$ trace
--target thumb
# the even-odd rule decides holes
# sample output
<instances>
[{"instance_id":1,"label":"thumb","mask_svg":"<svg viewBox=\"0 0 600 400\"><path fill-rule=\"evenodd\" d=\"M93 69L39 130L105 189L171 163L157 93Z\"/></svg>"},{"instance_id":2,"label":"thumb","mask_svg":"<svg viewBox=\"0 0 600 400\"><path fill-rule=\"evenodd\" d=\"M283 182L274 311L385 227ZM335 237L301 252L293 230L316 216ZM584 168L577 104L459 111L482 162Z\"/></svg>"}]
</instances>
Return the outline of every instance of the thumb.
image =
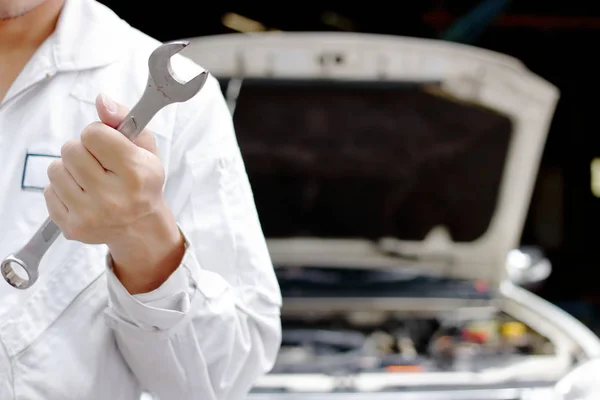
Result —
<instances>
[{"instance_id":1,"label":"thumb","mask_svg":"<svg viewBox=\"0 0 600 400\"><path fill-rule=\"evenodd\" d=\"M126 107L114 101L104 93L100 93L96 99L96 106L99 118L103 123L112 128L116 129L126 116L129 111ZM148 129L144 129L134 141L136 145L158 156L158 150L155 139Z\"/></svg>"},{"instance_id":2,"label":"thumb","mask_svg":"<svg viewBox=\"0 0 600 400\"><path fill-rule=\"evenodd\" d=\"M100 93L96 99L96 106L99 118L105 124L111 127L116 129L126 116L129 110L123 105L119 104L103 93Z\"/></svg>"}]
</instances>

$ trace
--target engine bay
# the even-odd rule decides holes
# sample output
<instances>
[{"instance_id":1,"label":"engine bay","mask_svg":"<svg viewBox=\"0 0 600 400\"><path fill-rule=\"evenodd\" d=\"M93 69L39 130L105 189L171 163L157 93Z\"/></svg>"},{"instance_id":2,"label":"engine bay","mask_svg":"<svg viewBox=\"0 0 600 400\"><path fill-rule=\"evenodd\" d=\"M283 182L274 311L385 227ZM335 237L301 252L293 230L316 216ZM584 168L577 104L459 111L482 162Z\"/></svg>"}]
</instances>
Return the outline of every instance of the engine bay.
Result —
<instances>
[{"instance_id":1,"label":"engine bay","mask_svg":"<svg viewBox=\"0 0 600 400\"><path fill-rule=\"evenodd\" d=\"M461 371L476 372L491 368L498 368L536 355L545 356L553 355L555 351L553 344L546 338L523 323L498 310L488 310L467 317L444 313L434 316L419 317L414 315L398 315L376 312L321 314L308 317L290 316L282 318L283 329L281 350L271 374L305 374L346 375L366 373L405 373Z\"/></svg>"}]
</instances>

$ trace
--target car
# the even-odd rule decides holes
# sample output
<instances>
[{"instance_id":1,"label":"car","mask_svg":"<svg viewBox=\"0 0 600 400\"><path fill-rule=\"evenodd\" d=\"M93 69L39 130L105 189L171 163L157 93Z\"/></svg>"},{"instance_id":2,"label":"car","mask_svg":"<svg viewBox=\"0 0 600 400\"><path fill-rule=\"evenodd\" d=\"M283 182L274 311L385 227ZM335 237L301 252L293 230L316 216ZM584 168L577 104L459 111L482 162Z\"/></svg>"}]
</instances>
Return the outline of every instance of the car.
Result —
<instances>
[{"instance_id":1,"label":"car","mask_svg":"<svg viewBox=\"0 0 600 400\"><path fill-rule=\"evenodd\" d=\"M512 57L471 46L437 40L344 32L266 32L253 34L230 34L191 38L185 55L208 69L219 81L233 117L239 143L253 190L256 204L283 295L281 348L273 369L255 384L249 399L397 399L493 399L550 400L564 397L576 371L586 371L600 358L600 340L577 319L532 292L527 286L547 278L551 266L538 250L518 247L549 128L560 91Z\"/></svg>"}]
</instances>

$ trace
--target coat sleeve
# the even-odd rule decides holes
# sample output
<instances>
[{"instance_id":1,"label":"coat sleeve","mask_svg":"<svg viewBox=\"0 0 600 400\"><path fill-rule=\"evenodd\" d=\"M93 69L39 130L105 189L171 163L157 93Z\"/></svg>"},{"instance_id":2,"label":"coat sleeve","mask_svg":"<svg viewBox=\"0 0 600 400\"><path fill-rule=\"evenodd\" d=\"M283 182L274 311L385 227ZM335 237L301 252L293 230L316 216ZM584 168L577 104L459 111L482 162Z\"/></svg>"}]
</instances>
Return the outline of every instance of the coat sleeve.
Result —
<instances>
[{"instance_id":1,"label":"coat sleeve","mask_svg":"<svg viewBox=\"0 0 600 400\"><path fill-rule=\"evenodd\" d=\"M165 400L212 399L219 400L244 398L258 377L272 368L281 340L280 312L281 295L258 218L251 189L236 139L230 114L216 80L210 76L201 93L177 112L168 165L165 196L186 239L187 247L182 263L164 284L153 292L131 296L108 268L109 307L107 311L120 351L144 390L148 391Z\"/></svg>"}]
</instances>

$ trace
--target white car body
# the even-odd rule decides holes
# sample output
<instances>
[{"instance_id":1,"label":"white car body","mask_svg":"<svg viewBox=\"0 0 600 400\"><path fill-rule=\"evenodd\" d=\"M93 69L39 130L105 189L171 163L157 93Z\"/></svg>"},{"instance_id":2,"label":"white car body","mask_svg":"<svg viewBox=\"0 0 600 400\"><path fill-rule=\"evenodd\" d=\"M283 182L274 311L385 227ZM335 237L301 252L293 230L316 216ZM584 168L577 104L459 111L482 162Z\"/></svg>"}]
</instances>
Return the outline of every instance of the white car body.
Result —
<instances>
[{"instance_id":1,"label":"white car body","mask_svg":"<svg viewBox=\"0 0 600 400\"><path fill-rule=\"evenodd\" d=\"M488 307L497 308L546 337L554 347L553 355L530 355L516 362L475 372L454 371L413 373L358 373L346 378L317 373L293 374L270 374L258 381L250 399L352 399L356 398L385 399L399 398L388 388L403 387L402 399L561 399L553 386L577 367L600 357L600 340L584 325L562 310L514 283L509 277L506 262L509 252L518 246L541 156L559 93L558 89L530 71L519 61L507 56L478 48L440 41L378 35L346 33L273 33L235 34L193 38L184 53L219 78L229 78L225 93L233 112L240 88L246 79L292 79L389 82L404 81L439 81L444 92L464 101L477 103L505 114L513 121L513 130L493 218L486 232L475 241L455 243L443 226L435 227L423 241L409 241L384 236L378 241L357 238L267 237L274 264L278 266L312 266L325 265L348 269L365 267L394 270L416 268L425 273L469 280L486 280L498 290L490 301L435 299L390 299L332 298L284 299L283 316L335 311L360 312L391 311L409 313L446 312L473 312ZM534 387L512 385L518 382L543 381L547 384ZM420 259L411 261L393 254L411 255ZM443 261L446 256L453 260L451 269ZM437 386L445 390L430 390Z\"/></svg>"}]
</instances>

